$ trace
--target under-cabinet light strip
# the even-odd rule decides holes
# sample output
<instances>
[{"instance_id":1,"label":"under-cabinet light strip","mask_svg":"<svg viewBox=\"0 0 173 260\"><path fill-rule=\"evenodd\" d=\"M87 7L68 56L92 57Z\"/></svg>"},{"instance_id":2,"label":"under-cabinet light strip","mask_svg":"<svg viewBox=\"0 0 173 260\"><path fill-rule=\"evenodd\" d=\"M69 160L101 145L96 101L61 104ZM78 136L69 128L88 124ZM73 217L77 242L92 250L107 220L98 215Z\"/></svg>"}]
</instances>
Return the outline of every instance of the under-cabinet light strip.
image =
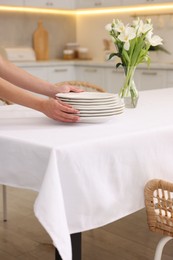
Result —
<instances>
[{"instance_id":1,"label":"under-cabinet light strip","mask_svg":"<svg viewBox=\"0 0 173 260\"><path fill-rule=\"evenodd\" d=\"M0 4L0 11L16 12L20 12L24 13L22 12L31 13L35 13L52 14L75 14L75 10L65 10L57 9L51 8L53 9L41 8L27 7L11 6L1 6Z\"/></svg>"},{"instance_id":2,"label":"under-cabinet light strip","mask_svg":"<svg viewBox=\"0 0 173 260\"><path fill-rule=\"evenodd\" d=\"M138 13L136 14L148 12L149 13L173 13L173 3L169 3L165 4L157 4L145 5L125 6L119 7L113 8L115 7L109 8L95 8L89 9L67 10L55 9L39 8L29 7L9 6L0 6L0 11L17 12L35 13L50 14L55 14L80 15L87 15L106 14L115 13L119 14L132 13L130 14Z\"/></svg>"},{"instance_id":3,"label":"under-cabinet light strip","mask_svg":"<svg viewBox=\"0 0 173 260\"><path fill-rule=\"evenodd\" d=\"M76 10L76 14L82 15L101 14L107 14L114 13L119 14L132 13L130 14L139 13L145 13L147 12L148 14L151 13L173 13L173 5L172 3L169 3L165 4L157 4L143 5L127 6L119 7L113 8L115 7L110 8L94 9Z\"/></svg>"}]
</instances>

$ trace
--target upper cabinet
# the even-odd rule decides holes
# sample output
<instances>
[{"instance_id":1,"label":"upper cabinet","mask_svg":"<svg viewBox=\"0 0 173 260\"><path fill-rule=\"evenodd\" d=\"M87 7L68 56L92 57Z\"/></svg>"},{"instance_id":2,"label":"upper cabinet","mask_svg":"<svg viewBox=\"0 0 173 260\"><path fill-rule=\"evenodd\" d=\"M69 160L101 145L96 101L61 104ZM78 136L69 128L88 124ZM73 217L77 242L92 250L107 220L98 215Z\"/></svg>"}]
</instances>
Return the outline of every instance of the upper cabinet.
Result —
<instances>
[{"instance_id":1,"label":"upper cabinet","mask_svg":"<svg viewBox=\"0 0 173 260\"><path fill-rule=\"evenodd\" d=\"M126 6L130 5L134 5L145 4L149 4L162 3L166 3L171 1L167 0L129 0L131 1L127 0L123 0L123 5L128 5Z\"/></svg>"},{"instance_id":2,"label":"upper cabinet","mask_svg":"<svg viewBox=\"0 0 173 260\"><path fill-rule=\"evenodd\" d=\"M76 0L76 7L79 8L91 8L96 7L94 8L113 6L120 6L122 4L122 0L115 0L117 1L113 0Z\"/></svg>"},{"instance_id":3,"label":"upper cabinet","mask_svg":"<svg viewBox=\"0 0 173 260\"><path fill-rule=\"evenodd\" d=\"M90 8L109 7L124 6L135 5L146 4L163 3L172 2L168 0L0 0L0 5L13 6L22 6L31 7L50 8L65 9L86 8Z\"/></svg>"},{"instance_id":4,"label":"upper cabinet","mask_svg":"<svg viewBox=\"0 0 173 260\"><path fill-rule=\"evenodd\" d=\"M36 7L51 8L55 8L70 9L74 9L75 7L75 0L62 0L64 1L60 0L38 0L40 1L32 0L24 0L25 4L25 6L32 7Z\"/></svg>"},{"instance_id":5,"label":"upper cabinet","mask_svg":"<svg viewBox=\"0 0 173 260\"><path fill-rule=\"evenodd\" d=\"M111 7L122 6L136 5L145 4L151 4L160 3L164 3L171 2L168 0L76 0L76 7L79 8L95 8L104 7L108 7L113 6Z\"/></svg>"},{"instance_id":6,"label":"upper cabinet","mask_svg":"<svg viewBox=\"0 0 173 260\"><path fill-rule=\"evenodd\" d=\"M0 5L4 5L17 6L23 6L24 4L24 0L0 0Z\"/></svg>"},{"instance_id":7,"label":"upper cabinet","mask_svg":"<svg viewBox=\"0 0 173 260\"><path fill-rule=\"evenodd\" d=\"M116 6L121 6L122 4L122 0L115 0L117 1L113 0L104 0L102 1L102 5L103 7Z\"/></svg>"}]
</instances>

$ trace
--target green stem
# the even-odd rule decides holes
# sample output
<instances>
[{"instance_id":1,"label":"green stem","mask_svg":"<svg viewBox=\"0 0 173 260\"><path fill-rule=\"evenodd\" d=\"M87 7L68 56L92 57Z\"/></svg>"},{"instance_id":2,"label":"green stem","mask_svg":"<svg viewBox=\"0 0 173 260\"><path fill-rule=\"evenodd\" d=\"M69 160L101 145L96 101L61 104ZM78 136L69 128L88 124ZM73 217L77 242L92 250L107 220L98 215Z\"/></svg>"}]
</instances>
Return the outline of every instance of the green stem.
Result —
<instances>
[{"instance_id":1,"label":"green stem","mask_svg":"<svg viewBox=\"0 0 173 260\"><path fill-rule=\"evenodd\" d=\"M135 85L134 80L134 75L136 67L133 67L129 66L125 68L125 76L126 76L124 84L122 88L121 89L119 94L121 98L127 97L131 97L132 104L135 106L136 103L138 98L138 92Z\"/></svg>"}]
</instances>

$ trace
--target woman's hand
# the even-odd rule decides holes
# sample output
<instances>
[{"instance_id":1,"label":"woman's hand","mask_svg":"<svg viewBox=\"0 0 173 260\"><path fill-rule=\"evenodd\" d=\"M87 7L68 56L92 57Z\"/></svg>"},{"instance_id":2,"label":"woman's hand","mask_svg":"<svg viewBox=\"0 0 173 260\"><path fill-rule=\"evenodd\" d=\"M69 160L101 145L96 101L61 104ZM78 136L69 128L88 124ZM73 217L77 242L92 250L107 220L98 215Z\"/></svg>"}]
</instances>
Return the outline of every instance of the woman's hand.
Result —
<instances>
[{"instance_id":1,"label":"woman's hand","mask_svg":"<svg viewBox=\"0 0 173 260\"><path fill-rule=\"evenodd\" d=\"M50 98L42 101L41 112L43 113L50 118L51 118L58 121L65 122L76 122L79 120L78 111L69 105L57 99Z\"/></svg>"},{"instance_id":2,"label":"woman's hand","mask_svg":"<svg viewBox=\"0 0 173 260\"><path fill-rule=\"evenodd\" d=\"M56 85L55 83L56 89L56 91L54 92L59 93L64 93L73 92L80 93L78 92L82 92L85 90L83 90L78 87L71 85L67 84L63 85L58 85L58 84Z\"/></svg>"},{"instance_id":3,"label":"woman's hand","mask_svg":"<svg viewBox=\"0 0 173 260\"><path fill-rule=\"evenodd\" d=\"M69 84L65 84L64 82L64 85L54 84L53 87L52 98L50 98L47 100L43 102L42 111L45 115L55 120L61 121L64 122L75 122L79 121L79 117L78 115L79 111L74 108L70 105L64 102L63 102L59 99L57 99L55 95L58 93L63 93L74 92L78 93L83 92L83 90L75 86Z\"/></svg>"}]
</instances>

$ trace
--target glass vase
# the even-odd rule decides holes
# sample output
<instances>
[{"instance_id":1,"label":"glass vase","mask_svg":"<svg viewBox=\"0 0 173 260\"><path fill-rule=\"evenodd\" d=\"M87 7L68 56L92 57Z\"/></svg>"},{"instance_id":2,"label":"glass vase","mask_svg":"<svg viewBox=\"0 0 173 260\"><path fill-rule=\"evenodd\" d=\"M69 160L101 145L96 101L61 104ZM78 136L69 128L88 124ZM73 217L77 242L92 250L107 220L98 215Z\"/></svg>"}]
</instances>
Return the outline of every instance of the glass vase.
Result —
<instances>
[{"instance_id":1,"label":"glass vase","mask_svg":"<svg viewBox=\"0 0 173 260\"><path fill-rule=\"evenodd\" d=\"M123 87L120 90L120 94L119 92L120 97L124 100L125 106L125 107L130 108L135 108L137 105L138 100L139 96L135 83L134 79L134 75L136 67L128 67L124 69L125 71L125 79Z\"/></svg>"}]
</instances>

